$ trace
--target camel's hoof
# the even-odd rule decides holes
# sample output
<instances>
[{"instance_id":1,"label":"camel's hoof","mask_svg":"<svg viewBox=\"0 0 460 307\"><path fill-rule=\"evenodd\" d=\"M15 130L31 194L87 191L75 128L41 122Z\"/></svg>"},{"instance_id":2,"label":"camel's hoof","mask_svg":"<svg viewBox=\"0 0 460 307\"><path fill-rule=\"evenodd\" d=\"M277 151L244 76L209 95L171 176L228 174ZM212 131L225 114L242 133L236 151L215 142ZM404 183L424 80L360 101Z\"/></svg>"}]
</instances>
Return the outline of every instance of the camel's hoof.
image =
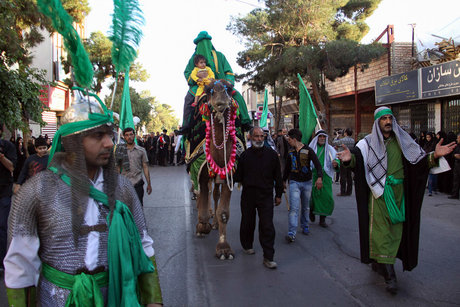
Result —
<instances>
[{"instance_id":1,"label":"camel's hoof","mask_svg":"<svg viewBox=\"0 0 460 307\"><path fill-rule=\"evenodd\" d=\"M196 236L200 238L204 237L204 234L200 233L198 233L197 231Z\"/></svg>"},{"instance_id":2,"label":"camel's hoof","mask_svg":"<svg viewBox=\"0 0 460 307\"><path fill-rule=\"evenodd\" d=\"M202 235L209 234L211 230L211 224L207 223L198 223L196 227L196 233Z\"/></svg>"},{"instance_id":3,"label":"camel's hoof","mask_svg":"<svg viewBox=\"0 0 460 307\"><path fill-rule=\"evenodd\" d=\"M216 257L221 260L226 260L224 259L233 260L234 258L234 254L230 246L227 242L222 242L224 243L218 243L216 249Z\"/></svg>"}]
</instances>

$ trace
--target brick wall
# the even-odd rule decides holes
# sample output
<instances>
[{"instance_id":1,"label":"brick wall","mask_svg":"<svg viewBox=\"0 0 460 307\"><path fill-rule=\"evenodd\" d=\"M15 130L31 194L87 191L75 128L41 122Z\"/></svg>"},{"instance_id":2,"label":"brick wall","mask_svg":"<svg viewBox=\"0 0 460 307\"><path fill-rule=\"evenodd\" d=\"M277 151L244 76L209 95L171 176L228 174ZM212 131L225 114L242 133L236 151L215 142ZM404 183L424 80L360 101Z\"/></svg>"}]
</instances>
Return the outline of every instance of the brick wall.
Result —
<instances>
[{"instance_id":1,"label":"brick wall","mask_svg":"<svg viewBox=\"0 0 460 307\"><path fill-rule=\"evenodd\" d=\"M387 54L384 54L381 58L370 63L368 68L362 71L358 68L357 76L358 84L358 90L374 87L375 81L379 79L388 75L388 65ZM350 92L354 92L354 69L353 67L349 69L348 74L343 77L338 78L334 81L326 80L326 89L330 95L328 96L333 96Z\"/></svg>"},{"instance_id":2,"label":"brick wall","mask_svg":"<svg viewBox=\"0 0 460 307\"><path fill-rule=\"evenodd\" d=\"M391 49L391 74L393 75L403 73L412 70L411 62L412 44L410 43L393 43Z\"/></svg>"},{"instance_id":3,"label":"brick wall","mask_svg":"<svg viewBox=\"0 0 460 307\"><path fill-rule=\"evenodd\" d=\"M358 68L357 76L358 78L358 90L361 90L371 88L375 86L375 81L388 75L388 55L386 52L381 58L370 63L368 68L362 71ZM412 70L411 65L411 43L393 43L391 47L391 74L393 75L406 72ZM326 89L330 96L338 95L354 91L354 69L353 67L349 69L348 74L343 77L338 78L334 81L326 80Z\"/></svg>"}]
</instances>

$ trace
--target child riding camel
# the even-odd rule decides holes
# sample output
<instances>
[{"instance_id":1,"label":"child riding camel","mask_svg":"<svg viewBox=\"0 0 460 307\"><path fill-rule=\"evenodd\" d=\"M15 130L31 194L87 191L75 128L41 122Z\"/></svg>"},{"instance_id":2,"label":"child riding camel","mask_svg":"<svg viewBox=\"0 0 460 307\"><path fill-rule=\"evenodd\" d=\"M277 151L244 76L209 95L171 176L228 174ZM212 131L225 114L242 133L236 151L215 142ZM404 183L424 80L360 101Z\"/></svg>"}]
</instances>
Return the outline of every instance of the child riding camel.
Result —
<instances>
[{"instance_id":1,"label":"child riding camel","mask_svg":"<svg viewBox=\"0 0 460 307\"><path fill-rule=\"evenodd\" d=\"M204 86L209 84L216 78L211 68L207 66L206 59L203 55L196 55L194 58L194 62L195 68L193 69L190 77L197 83L198 87L196 93L194 102L191 106L196 106L198 101L204 90Z\"/></svg>"}]
</instances>

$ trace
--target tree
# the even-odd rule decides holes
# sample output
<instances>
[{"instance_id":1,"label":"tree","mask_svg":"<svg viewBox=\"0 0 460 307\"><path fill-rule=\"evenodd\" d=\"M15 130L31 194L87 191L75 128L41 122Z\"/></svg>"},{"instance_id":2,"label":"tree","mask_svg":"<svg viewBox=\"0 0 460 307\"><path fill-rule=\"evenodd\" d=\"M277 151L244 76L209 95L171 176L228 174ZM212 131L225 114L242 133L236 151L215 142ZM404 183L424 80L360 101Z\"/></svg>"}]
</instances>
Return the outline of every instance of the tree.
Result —
<instances>
[{"instance_id":1,"label":"tree","mask_svg":"<svg viewBox=\"0 0 460 307\"><path fill-rule=\"evenodd\" d=\"M41 30L47 30L50 34L54 31L48 18L44 17L38 10L36 0L2 0L0 3L0 37L3 37L0 41L0 49L1 59L4 65L11 65L17 63L24 65L30 64L32 59L29 50L43 41L43 37ZM81 22L90 10L87 0L63 0L63 5L76 22Z\"/></svg>"},{"instance_id":2,"label":"tree","mask_svg":"<svg viewBox=\"0 0 460 307\"><path fill-rule=\"evenodd\" d=\"M155 101L154 106L152 120L147 126L147 130L150 132L160 132L164 129L167 129L168 131L172 131L178 127L179 123L179 119L174 115L174 111L170 105L166 104L162 104Z\"/></svg>"},{"instance_id":3,"label":"tree","mask_svg":"<svg viewBox=\"0 0 460 307\"><path fill-rule=\"evenodd\" d=\"M0 112L0 122L4 123L9 130L20 129L27 134L29 131L29 127L28 123L29 119L33 120L41 125L45 125L41 115L45 107L40 99L41 94L47 95L47 92L43 93L44 89L43 85L49 84L45 78L45 72L37 69L26 67L17 70L13 69L9 70L5 65L0 65L0 108L3 112Z\"/></svg>"},{"instance_id":4,"label":"tree","mask_svg":"<svg viewBox=\"0 0 460 307\"><path fill-rule=\"evenodd\" d=\"M113 77L115 80L116 74L115 68L112 62L112 43L109 38L99 31L91 33L89 38L84 40L84 45L89 55L90 60L93 65L94 71L94 79L92 90L98 93L102 90L102 85L106 79ZM140 63L136 62L130 66L130 80L143 82L147 81L150 76ZM69 58L63 61L65 71L68 72L71 66L71 59ZM124 78L122 74L118 79L118 83L117 88L123 85ZM70 80L65 80L67 84L71 85L72 81Z\"/></svg>"},{"instance_id":5,"label":"tree","mask_svg":"<svg viewBox=\"0 0 460 307\"><path fill-rule=\"evenodd\" d=\"M314 99L321 114L326 112L327 105L324 101L327 96L324 89L323 75L332 80L347 73L349 68L358 63L368 63L383 53L383 48L378 45L363 47L357 43L367 32L368 28L364 21L377 7L381 0L365 0L359 1L349 0L265 0L265 8L259 8L252 11L246 16L233 18L227 29L246 40L246 50L239 53L237 63L249 72L241 77L247 79L250 86L259 90L268 85L276 85L276 94L283 94L290 98L298 98L296 73L301 73L312 86ZM279 123L280 112L276 112ZM281 102L277 108L281 110ZM340 48L351 48L354 50L344 49Z\"/></svg>"},{"instance_id":6,"label":"tree","mask_svg":"<svg viewBox=\"0 0 460 307\"><path fill-rule=\"evenodd\" d=\"M153 109L155 102L155 97L151 97L149 93L147 92L138 93L134 88L130 87L130 97L133 115L139 117L141 121L140 120L139 126L146 125L151 121L151 116L150 114ZM114 101L112 110L115 112L120 113L121 102L123 87L117 87ZM113 96L109 95L105 97L105 105L110 106Z\"/></svg>"},{"instance_id":7,"label":"tree","mask_svg":"<svg viewBox=\"0 0 460 307\"><path fill-rule=\"evenodd\" d=\"M1 108L0 121L4 122L9 130L22 129L26 142L29 131L28 122L30 118L43 126L45 124L41 117L41 113L46 108L40 99L41 92L50 83L45 78L45 72L29 67L32 60L30 49L44 41L40 30L46 30L51 33L53 32L50 21L40 13L34 0L1 0L0 5L0 58L0 104ZM63 5L69 9L75 20L81 21L89 12L87 0L64 0Z\"/></svg>"}]
</instances>

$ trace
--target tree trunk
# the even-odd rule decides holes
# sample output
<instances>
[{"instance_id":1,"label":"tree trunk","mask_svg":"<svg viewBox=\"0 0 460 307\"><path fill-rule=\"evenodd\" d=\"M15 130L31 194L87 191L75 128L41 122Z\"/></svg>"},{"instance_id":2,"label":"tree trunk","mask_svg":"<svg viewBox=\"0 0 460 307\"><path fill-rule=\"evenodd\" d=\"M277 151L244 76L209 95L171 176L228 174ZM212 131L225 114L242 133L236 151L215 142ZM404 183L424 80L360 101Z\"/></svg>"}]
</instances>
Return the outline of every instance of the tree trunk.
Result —
<instances>
[{"instance_id":1,"label":"tree trunk","mask_svg":"<svg viewBox=\"0 0 460 307\"><path fill-rule=\"evenodd\" d=\"M283 102L282 100L282 96L280 96L280 100L277 106L275 121L275 133L277 133L280 128L280 122L282 110L282 106Z\"/></svg>"},{"instance_id":2,"label":"tree trunk","mask_svg":"<svg viewBox=\"0 0 460 307\"><path fill-rule=\"evenodd\" d=\"M314 103L315 101L318 108L321 113L325 114L326 108L322 100L317 84L314 82L312 82L312 86L314 98Z\"/></svg>"}]
</instances>

